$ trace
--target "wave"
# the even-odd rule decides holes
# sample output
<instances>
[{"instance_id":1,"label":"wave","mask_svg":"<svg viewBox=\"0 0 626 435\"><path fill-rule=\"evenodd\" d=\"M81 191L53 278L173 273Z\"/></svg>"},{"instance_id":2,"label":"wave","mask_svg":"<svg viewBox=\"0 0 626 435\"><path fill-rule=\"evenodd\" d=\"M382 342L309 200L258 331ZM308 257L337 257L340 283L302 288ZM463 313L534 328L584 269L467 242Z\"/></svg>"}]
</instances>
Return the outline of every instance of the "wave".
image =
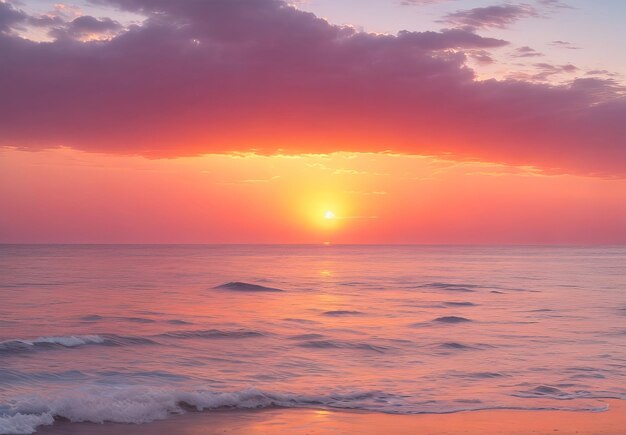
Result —
<instances>
[{"instance_id":1,"label":"wave","mask_svg":"<svg viewBox=\"0 0 626 435\"><path fill-rule=\"evenodd\" d=\"M450 324L450 325L454 324L469 323L473 320L463 317L457 316L443 316L434 319L428 322L418 322L407 325L410 327L417 328L427 327L433 324Z\"/></svg>"},{"instance_id":2,"label":"wave","mask_svg":"<svg viewBox=\"0 0 626 435\"><path fill-rule=\"evenodd\" d=\"M381 411L381 405L391 405L392 409L387 409L383 412L410 414L431 413L447 413L468 410L490 409L571 410L603 411L608 408L606 404L600 403L581 406L571 405L566 407L542 406L489 405L475 399L453 401L458 404L450 403L418 402L416 407L407 402L408 396L391 394L381 391L332 392L321 394L298 394L263 391L253 388L229 392L202 389L182 390L160 387L125 385L109 386L92 385L81 388L60 391L47 395L38 394L16 398L4 405L0 404L0 434L31 434L40 426L53 424L57 420L76 422L141 424L164 419L173 414L180 414L189 410L204 411L223 409L239 409L244 410L269 408L359 409L373 411ZM612 395L593 394L588 392L577 392L573 397L590 399L603 398L625 398ZM539 387L533 390L541 395L555 393ZM480 373L485 377L497 377L495 373ZM566 398L557 394L560 399Z\"/></svg>"},{"instance_id":3,"label":"wave","mask_svg":"<svg viewBox=\"0 0 626 435\"><path fill-rule=\"evenodd\" d=\"M97 345L120 346L142 344L154 344L155 342L149 339L141 337L127 337L110 334L105 334L101 335L82 335L60 336L45 336L32 339L13 339L0 342L0 355L41 350L79 347L89 345Z\"/></svg>"},{"instance_id":4,"label":"wave","mask_svg":"<svg viewBox=\"0 0 626 435\"><path fill-rule=\"evenodd\" d=\"M461 292L466 293L475 292L479 290L484 290L493 289L490 293L504 293L499 290L507 290L521 292L540 292L537 290L531 290L519 288L504 287L493 285L483 285L464 283L455 283L435 282L413 286L409 288L419 288L449 291L454 292Z\"/></svg>"},{"instance_id":5,"label":"wave","mask_svg":"<svg viewBox=\"0 0 626 435\"><path fill-rule=\"evenodd\" d=\"M99 315L87 315L80 317L79 320L87 322L96 322L104 319L104 317Z\"/></svg>"},{"instance_id":6,"label":"wave","mask_svg":"<svg viewBox=\"0 0 626 435\"><path fill-rule=\"evenodd\" d=\"M288 338L292 340L312 340L324 338L324 336L320 334L314 333L310 333L306 334L302 334L289 337Z\"/></svg>"},{"instance_id":7,"label":"wave","mask_svg":"<svg viewBox=\"0 0 626 435\"><path fill-rule=\"evenodd\" d=\"M113 334L100 334L96 335L43 336L33 339L13 339L0 341L0 355L8 356L18 353L60 349L75 348L92 345L113 346L151 345L160 343L151 338L136 336L121 336ZM263 332L243 329L227 330L210 329L206 330L174 331L164 333L151 337L162 338L187 339L199 338L210 339L240 339L267 336Z\"/></svg>"},{"instance_id":8,"label":"wave","mask_svg":"<svg viewBox=\"0 0 626 435\"><path fill-rule=\"evenodd\" d=\"M248 338L265 336L266 334L258 331L241 329L235 330L225 330L211 329L209 330L174 331L173 332L169 332L158 335L158 337L186 339L198 338L213 339L231 339Z\"/></svg>"},{"instance_id":9,"label":"wave","mask_svg":"<svg viewBox=\"0 0 626 435\"><path fill-rule=\"evenodd\" d=\"M471 322L471 320L464 317L454 316L442 316L444 317L439 317L433 320L434 322L445 323L460 323Z\"/></svg>"},{"instance_id":10,"label":"wave","mask_svg":"<svg viewBox=\"0 0 626 435\"><path fill-rule=\"evenodd\" d=\"M229 282L213 287L216 289L220 289L233 291L244 292L284 292L281 289L254 284L242 282Z\"/></svg>"},{"instance_id":11,"label":"wave","mask_svg":"<svg viewBox=\"0 0 626 435\"><path fill-rule=\"evenodd\" d=\"M626 394L621 394L613 392L592 392L585 390L578 390L571 392L569 392L557 387L548 385L540 385L531 389L517 392L512 394L514 396L524 398L547 398L559 400L568 400L584 398L618 399L626 399Z\"/></svg>"},{"instance_id":12,"label":"wave","mask_svg":"<svg viewBox=\"0 0 626 435\"><path fill-rule=\"evenodd\" d=\"M288 322L298 323L303 324L311 325L315 324L319 324L319 322L317 321L312 320L308 319L290 318L284 318L281 320Z\"/></svg>"},{"instance_id":13,"label":"wave","mask_svg":"<svg viewBox=\"0 0 626 435\"><path fill-rule=\"evenodd\" d=\"M363 286L363 285L367 286L372 285L366 282L352 281L347 281L345 282L341 282L337 283L338 285L345 286Z\"/></svg>"},{"instance_id":14,"label":"wave","mask_svg":"<svg viewBox=\"0 0 626 435\"><path fill-rule=\"evenodd\" d=\"M176 319L171 319L173 320L168 320L164 322L174 325L190 325L194 323L186 321L185 320L177 319Z\"/></svg>"},{"instance_id":15,"label":"wave","mask_svg":"<svg viewBox=\"0 0 626 435\"><path fill-rule=\"evenodd\" d=\"M422 288L442 290L448 291L459 292L466 292L464 293L474 292L482 286L471 284L459 284L438 282L435 282L416 286L416 288Z\"/></svg>"},{"instance_id":16,"label":"wave","mask_svg":"<svg viewBox=\"0 0 626 435\"><path fill-rule=\"evenodd\" d=\"M461 301L458 302L454 301L450 301L448 302L444 302L445 305L450 306L476 306L476 304L471 302Z\"/></svg>"},{"instance_id":17,"label":"wave","mask_svg":"<svg viewBox=\"0 0 626 435\"><path fill-rule=\"evenodd\" d=\"M439 347L447 349L460 350L464 350L473 349L473 347L461 343L455 342L448 342L444 343L440 343Z\"/></svg>"},{"instance_id":18,"label":"wave","mask_svg":"<svg viewBox=\"0 0 626 435\"><path fill-rule=\"evenodd\" d=\"M466 344L452 341L450 342L432 343L431 347L437 348L445 350L456 350L460 351L473 350L482 350L491 349L495 347L495 346L488 344L482 343Z\"/></svg>"},{"instance_id":19,"label":"wave","mask_svg":"<svg viewBox=\"0 0 626 435\"><path fill-rule=\"evenodd\" d=\"M332 311L327 311L323 313L324 315L329 316L358 316L366 314L364 313L359 311L343 310L336 310Z\"/></svg>"},{"instance_id":20,"label":"wave","mask_svg":"<svg viewBox=\"0 0 626 435\"><path fill-rule=\"evenodd\" d=\"M5 384L10 384L29 383L34 381L39 382L75 381L83 381L89 378L88 375L78 370L71 370L59 372L24 372L17 370L0 368L0 383Z\"/></svg>"},{"instance_id":21,"label":"wave","mask_svg":"<svg viewBox=\"0 0 626 435\"><path fill-rule=\"evenodd\" d=\"M115 379L121 382L130 380L143 379L172 381L176 382L189 380L188 376L178 374L165 371L155 370L131 371L102 370L91 373L87 373L79 370L71 370L56 372L46 372L38 371L34 372L0 368L0 383L13 384L51 383L64 382L84 382L90 379L95 375L99 377L101 381Z\"/></svg>"},{"instance_id":22,"label":"wave","mask_svg":"<svg viewBox=\"0 0 626 435\"><path fill-rule=\"evenodd\" d=\"M79 318L80 321L93 323L105 320L123 321L135 323L155 323L158 321L153 319L142 317L134 317L114 316L106 317L99 315L86 315ZM183 325L190 324L192 323L183 320L177 319L173 319L171 320L164 320L162 322L177 325Z\"/></svg>"},{"instance_id":23,"label":"wave","mask_svg":"<svg viewBox=\"0 0 626 435\"><path fill-rule=\"evenodd\" d=\"M110 422L139 424L164 419L169 415L183 413L187 408L201 411L219 409L254 409L274 407L291 408L299 407L352 409L362 407L364 403L385 400L391 395L376 391L359 391L351 393L333 393L325 395L300 395L260 391L253 388L232 392L221 392L204 390L186 391L169 390L136 386L103 387L99 386L68 391L49 397L38 395L14 400L9 406L0 406L0 434L29 434L35 432L38 426L53 424L56 419L64 419L73 422L86 422L101 423Z\"/></svg>"},{"instance_id":24,"label":"wave","mask_svg":"<svg viewBox=\"0 0 626 435\"><path fill-rule=\"evenodd\" d=\"M119 320L124 321L136 323L155 323L156 321L152 319L139 317L116 317L115 320Z\"/></svg>"},{"instance_id":25,"label":"wave","mask_svg":"<svg viewBox=\"0 0 626 435\"><path fill-rule=\"evenodd\" d=\"M379 346L373 345L366 343L355 343L342 341L332 340L312 340L308 341L305 341L297 345L301 347L320 349L351 349L364 350L371 351L379 353L384 353L388 348L383 346Z\"/></svg>"},{"instance_id":26,"label":"wave","mask_svg":"<svg viewBox=\"0 0 626 435\"><path fill-rule=\"evenodd\" d=\"M480 379L487 379L500 378L504 376L502 373L496 372L477 372L473 373L470 373L465 376L467 376Z\"/></svg>"}]
</instances>

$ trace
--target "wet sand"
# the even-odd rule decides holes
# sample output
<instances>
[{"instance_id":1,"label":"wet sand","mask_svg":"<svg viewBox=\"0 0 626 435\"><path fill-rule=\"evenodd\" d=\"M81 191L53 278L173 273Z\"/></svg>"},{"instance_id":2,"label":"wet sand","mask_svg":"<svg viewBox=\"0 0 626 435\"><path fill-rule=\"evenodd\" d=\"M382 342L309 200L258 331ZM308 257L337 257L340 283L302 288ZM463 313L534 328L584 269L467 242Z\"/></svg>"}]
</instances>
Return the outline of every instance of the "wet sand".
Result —
<instances>
[{"instance_id":1,"label":"wet sand","mask_svg":"<svg viewBox=\"0 0 626 435\"><path fill-rule=\"evenodd\" d=\"M37 433L52 435L103 435L107 434L168 435L172 434L189 435L214 434L381 434L389 435L410 434L555 434L626 434L626 401L606 400L610 410L601 412L489 410L485 411L472 411L449 414L398 415L363 412L349 412L302 409L271 409L246 411L236 410L227 410L204 412L193 412L142 425L77 423L57 422L53 426L41 427Z\"/></svg>"}]
</instances>

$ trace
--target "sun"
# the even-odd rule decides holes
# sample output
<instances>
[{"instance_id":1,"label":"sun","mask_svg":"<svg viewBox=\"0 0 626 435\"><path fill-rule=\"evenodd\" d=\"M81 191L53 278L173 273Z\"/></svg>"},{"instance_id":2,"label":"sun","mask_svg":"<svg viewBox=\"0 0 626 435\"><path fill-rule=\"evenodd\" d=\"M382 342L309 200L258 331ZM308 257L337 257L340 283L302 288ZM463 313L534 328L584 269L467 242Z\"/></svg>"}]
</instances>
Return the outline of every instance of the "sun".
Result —
<instances>
[{"instance_id":1,"label":"sun","mask_svg":"<svg viewBox=\"0 0 626 435\"><path fill-rule=\"evenodd\" d=\"M335 218L335 214L331 211L326 211L324 214L324 218L327 219L333 219Z\"/></svg>"}]
</instances>

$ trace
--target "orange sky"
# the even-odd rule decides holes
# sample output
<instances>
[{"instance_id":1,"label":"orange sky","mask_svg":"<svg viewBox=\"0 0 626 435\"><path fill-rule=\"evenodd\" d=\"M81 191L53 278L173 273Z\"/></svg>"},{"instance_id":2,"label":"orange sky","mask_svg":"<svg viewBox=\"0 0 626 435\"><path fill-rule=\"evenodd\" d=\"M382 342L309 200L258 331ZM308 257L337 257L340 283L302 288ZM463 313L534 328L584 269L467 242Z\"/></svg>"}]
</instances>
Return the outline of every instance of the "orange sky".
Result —
<instances>
[{"instance_id":1,"label":"orange sky","mask_svg":"<svg viewBox=\"0 0 626 435\"><path fill-rule=\"evenodd\" d=\"M626 180L566 175L546 175L531 167L517 167L485 163L448 161L434 157L364 153L342 153L292 156L214 155L168 159L105 155L65 149L31 152L1 149L0 202L4 211L0 214L0 241L12 243L320 243L538 243L546 244L595 243L626 243ZM336 215L333 220L324 219L324 213L330 210Z\"/></svg>"},{"instance_id":2,"label":"orange sky","mask_svg":"<svg viewBox=\"0 0 626 435\"><path fill-rule=\"evenodd\" d=\"M619 44L621 3L610 1L603 8L564 1L535 0L518 5L489 0L387 2L254 0L174 1L135 0L69 1L0 1L0 243L347 243L626 244L626 86L620 72L625 64ZM595 35L581 36L582 26Z\"/></svg>"}]
</instances>

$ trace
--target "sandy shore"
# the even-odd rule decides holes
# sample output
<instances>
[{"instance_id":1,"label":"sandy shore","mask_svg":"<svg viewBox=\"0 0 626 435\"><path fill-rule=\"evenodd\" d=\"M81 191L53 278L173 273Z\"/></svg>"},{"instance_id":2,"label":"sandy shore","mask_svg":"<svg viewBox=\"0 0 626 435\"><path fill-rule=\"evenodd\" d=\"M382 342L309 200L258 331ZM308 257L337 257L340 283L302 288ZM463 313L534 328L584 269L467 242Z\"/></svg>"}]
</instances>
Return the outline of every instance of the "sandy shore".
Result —
<instances>
[{"instance_id":1,"label":"sandy shore","mask_svg":"<svg viewBox=\"0 0 626 435\"><path fill-rule=\"evenodd\" d=\"M90 435L121 434L153 435L248 434L383 434L389 435L404 434L443 434L447 433L480 434L622 434L626 433L626 401L606 400L610 407L608 411L602 412L534 411L516 411L500 410L478 411L439 415L396 415L361 412L344 412L301 409L273 409L246 411L230 410L183 414L165 420L142 425L75 423L59 422L52 426L42 427L37 433L45 434Z\"/></svg>"}]
</instances>

